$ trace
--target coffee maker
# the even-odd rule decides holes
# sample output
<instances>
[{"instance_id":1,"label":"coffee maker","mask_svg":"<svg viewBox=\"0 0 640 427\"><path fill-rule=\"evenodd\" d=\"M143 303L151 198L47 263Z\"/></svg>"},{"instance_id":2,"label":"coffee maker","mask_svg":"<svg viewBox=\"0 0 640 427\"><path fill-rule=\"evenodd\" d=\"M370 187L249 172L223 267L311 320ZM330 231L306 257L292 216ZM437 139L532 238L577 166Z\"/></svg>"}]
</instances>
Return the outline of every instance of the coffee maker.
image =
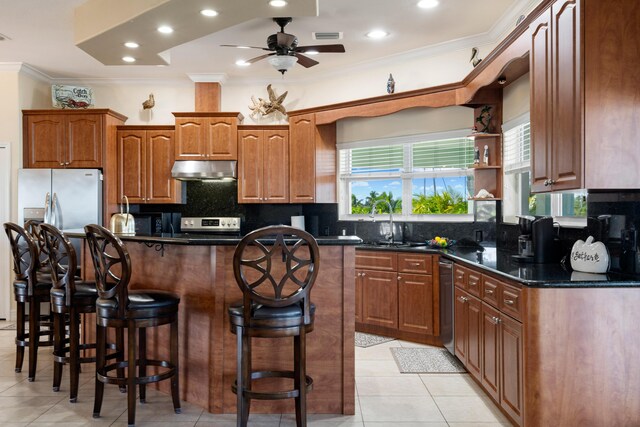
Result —
<instances>
[{"instance_id":1,"label":"coffee maker","mask_svg":"<svg viewBox=\"0 0 640 427\"><path fill-rule=\"evenodd\" d=\"M549 216L538 217L528 216L519 216L519 223L521 235L518 238L518 254L511 257L515 260L524 263L547 263L555 261L557 257L555 241L555 236L553 224L553 218Z\"/></svg>"}]
</instances>

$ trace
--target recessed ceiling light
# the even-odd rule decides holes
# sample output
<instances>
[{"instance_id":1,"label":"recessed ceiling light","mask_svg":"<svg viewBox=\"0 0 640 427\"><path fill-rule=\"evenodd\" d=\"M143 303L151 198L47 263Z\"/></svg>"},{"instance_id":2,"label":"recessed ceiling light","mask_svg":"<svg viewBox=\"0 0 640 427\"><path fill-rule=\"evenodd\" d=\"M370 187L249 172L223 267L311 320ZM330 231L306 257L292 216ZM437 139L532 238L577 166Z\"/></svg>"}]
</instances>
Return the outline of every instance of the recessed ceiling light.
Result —
<instances>
[{"instance_id":1,"label":"recessed ceiling light","mask_svg":"<svg viewBox=\"0 0 640 427\"><path fill-rule=\"evenodd\" d=\"M309 50L305 52L302 52L306 55L310 55L311 56L319 54L320 53L316 50Z\"/></svg>"},{"instance_id":2,"label":"recessed ceiling light","mask_svg":"<svg viewBox=\"0 0 640 427\"><path fill-rule=\"evenodd\" d=\"M122 57L122 59L125 62L132 63L136 61L137 60L133 57L129 56Z\"/></svg>"},{"instance_id":3,"label":"recessed ceiling light","mask_svg":"<svg viewBox=\"0 0 640 427\"><path fill-rule=\"evenodd\" d=\"M243 67L252 65L244 60L239 60L234 63L238 66Z\"/></svg>"},{"instance_id":4,"label":"recessed ceiling light","mask_svg":"<svg viewBox=\"0 0 640 427\"><path fill-rule=\"evenodd\" d=\"M201 10L200 12L203 16L210 17L214 17L218 15L218 12L212 9L203 9L205 10Z\"/></svg>"},{"instance_id":5,"label":"recessed ceiling light","mask_svg":"<svg viewBox=\"0 0 640 427\"><path fill-rule=\"evenodd\" d=\"M388 36L389 34L388 32L381 30L372 30L365 35L368 37L374 39L380 39Z\"/></svg>"},{"instance_id":6,"label":"recessed ceiling light","mask_svg":"<svg viewBox=\"0 0 640 427\"><path fill-rule=\"evenodd\" d=\"M124 46L128 48L138 48L139 46L139 44L135 42L128 42L124 43Z\"/></svg>"},{"instance_id":7,"label":"recessed ceiling light","mask_svg":"<svg viewBox=\"0 0 640 427\"><path fill-rule=\"evenodd\" d=\"M244 49L250 49L250 47L248 46L236 46L237 48Z\"/></svg>"},{"instance_id":8,"label":"recessed ceiling light","mask_svg":"<svg viewBox=\"0 0 640 427\"><path fill-rule=\"evenodd\" d=\"M157 28L157 32L158 31L164 34L169 34L173 32L174 31L172 27L168 26L164 25L166 26L161 26Z\"/></svg>"},{"instance_id":9,"label":"recessed ceiling light","mask_svg":"<svg viewBox=\"0 0 640 427\"><path fill-rule=\"evenodd\" d=\"M427 9L429 8L433 8L439 5L439 1L437 0L422 0L417 3L417 5L418 7Z\"/></svg>"},{"instance_id":10,"label":"recessed ceiling light","mask_svg":"<svg viewBox=\"0 0 640 427\"><path fill-rule=\"evenodd\" d=\"M278 8L286 6L288 4L287 1L283 0L270 0L269 3L270 6L274 7L278 7Z\"/></svg>"}]
</instances>

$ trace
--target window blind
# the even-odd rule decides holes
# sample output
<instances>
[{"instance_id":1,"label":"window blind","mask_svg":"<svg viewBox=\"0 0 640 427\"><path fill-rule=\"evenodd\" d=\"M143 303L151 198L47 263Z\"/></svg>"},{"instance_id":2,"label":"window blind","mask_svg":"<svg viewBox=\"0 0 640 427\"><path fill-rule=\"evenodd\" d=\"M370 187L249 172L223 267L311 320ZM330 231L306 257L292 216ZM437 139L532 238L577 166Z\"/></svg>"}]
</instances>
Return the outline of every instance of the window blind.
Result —
<instances>
[{"instance_id":1,"label":"window blind","mask_svg":"<svg viewBox=\"0 0 640 427\"><path fill-rule=\"evenodd\" d=\"M412 145L412 165L414 169L431 169L466 168L472 164L474 155L473 140L469 138L455 138L450 139L417 143Z\"/></svg>"},{"instance_id":2,"label":"window blind","mask_svg":"<svg viewBox=\"0 0 640 427\"><path fill-rule=\"evenodd\" d=\"M524 171L529 169L530 161L530 123L524 123L504 132L503 139L503 166L506 173L515 173Z\"/></svg>"}]
</instances>

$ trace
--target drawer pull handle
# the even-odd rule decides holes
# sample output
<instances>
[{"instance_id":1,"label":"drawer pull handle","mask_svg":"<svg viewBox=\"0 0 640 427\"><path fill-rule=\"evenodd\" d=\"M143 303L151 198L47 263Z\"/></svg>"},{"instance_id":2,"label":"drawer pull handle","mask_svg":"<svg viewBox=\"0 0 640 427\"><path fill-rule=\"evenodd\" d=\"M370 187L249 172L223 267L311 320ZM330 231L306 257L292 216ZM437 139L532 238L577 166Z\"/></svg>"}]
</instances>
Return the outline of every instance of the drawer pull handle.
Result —
<instances>
[{"instance_id":1,"label":"drawer pull handle","mask_svg":"<svg viewBox=\"0 0 640 427\"><path fill-rule=\"evenodd\" d=\"M495 292L491 289L485 289L485 293L489 295L493 295L494 293Z\"/></svg>"},{"instance_id":2,"label":"drawer pull handle","mask_svg":"<svg viewBox=\"0 0 640 427\"><path fill-rule=\"evenodd\" d=\"M422 265L418 262L414 263L411 264L415 266L419 266Z\"/></svg>"},{"instance_id":3,"label":"drawer pull handle","mask_svg":"<svg viewBox=\"0 0 640 427\"><path fill-rule=\"evenodd\" d=\"M514 305L514 300L509 299L505 299L504 302L505 304L510 305Z\"/></svg>"}]
</instances>

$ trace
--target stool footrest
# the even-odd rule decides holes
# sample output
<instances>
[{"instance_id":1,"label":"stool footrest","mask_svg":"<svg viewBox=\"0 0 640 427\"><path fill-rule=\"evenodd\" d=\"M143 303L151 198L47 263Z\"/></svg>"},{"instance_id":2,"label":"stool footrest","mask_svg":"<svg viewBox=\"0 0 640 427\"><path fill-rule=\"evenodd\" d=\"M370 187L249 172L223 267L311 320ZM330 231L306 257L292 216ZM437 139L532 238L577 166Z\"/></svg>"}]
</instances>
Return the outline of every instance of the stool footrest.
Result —
<instances>
[{"instance_id":1,"label":"stool footrest","mask_svg":"<svg viewBox=\"0 0 640 427\"><path fill-rule=\"evenodd\" d=\"M248 399L269 400L294 398L299 396L299 390L295 389L282 391L257 391L245 389L242 394ZM267 378L287 378L294 379L295 371L253 371L251 374L251 381ZM309 376L305 376L306 390L311 391L313 387L313 379ZM232 386L232 391L237 394L237 382L236 380Z\"/></svg>"},{"instance_id":2,"label":"stool footrest","mask_svg":"<svg viewBox=\"0 0 640 427\"><path fill-rule=\"evenodd\" d=\"M136 377L135 384L137 385L153 383L161 381L170 378L176 374L176 366L169 362L170 361L147 359L143 361L147 367L154 366L166 368L166 371L158 374L141 377ZM127 369L129 365L129 361L123 361L104 366L104 368L98 372L96 374L98 380L104 383L111 384L117 384L122 386L127 385L127 377L119 377L109 376L108 373L119 368ZM140 360L136 360L136 366L140 366Z\"/></svg>"}]
</instances>

